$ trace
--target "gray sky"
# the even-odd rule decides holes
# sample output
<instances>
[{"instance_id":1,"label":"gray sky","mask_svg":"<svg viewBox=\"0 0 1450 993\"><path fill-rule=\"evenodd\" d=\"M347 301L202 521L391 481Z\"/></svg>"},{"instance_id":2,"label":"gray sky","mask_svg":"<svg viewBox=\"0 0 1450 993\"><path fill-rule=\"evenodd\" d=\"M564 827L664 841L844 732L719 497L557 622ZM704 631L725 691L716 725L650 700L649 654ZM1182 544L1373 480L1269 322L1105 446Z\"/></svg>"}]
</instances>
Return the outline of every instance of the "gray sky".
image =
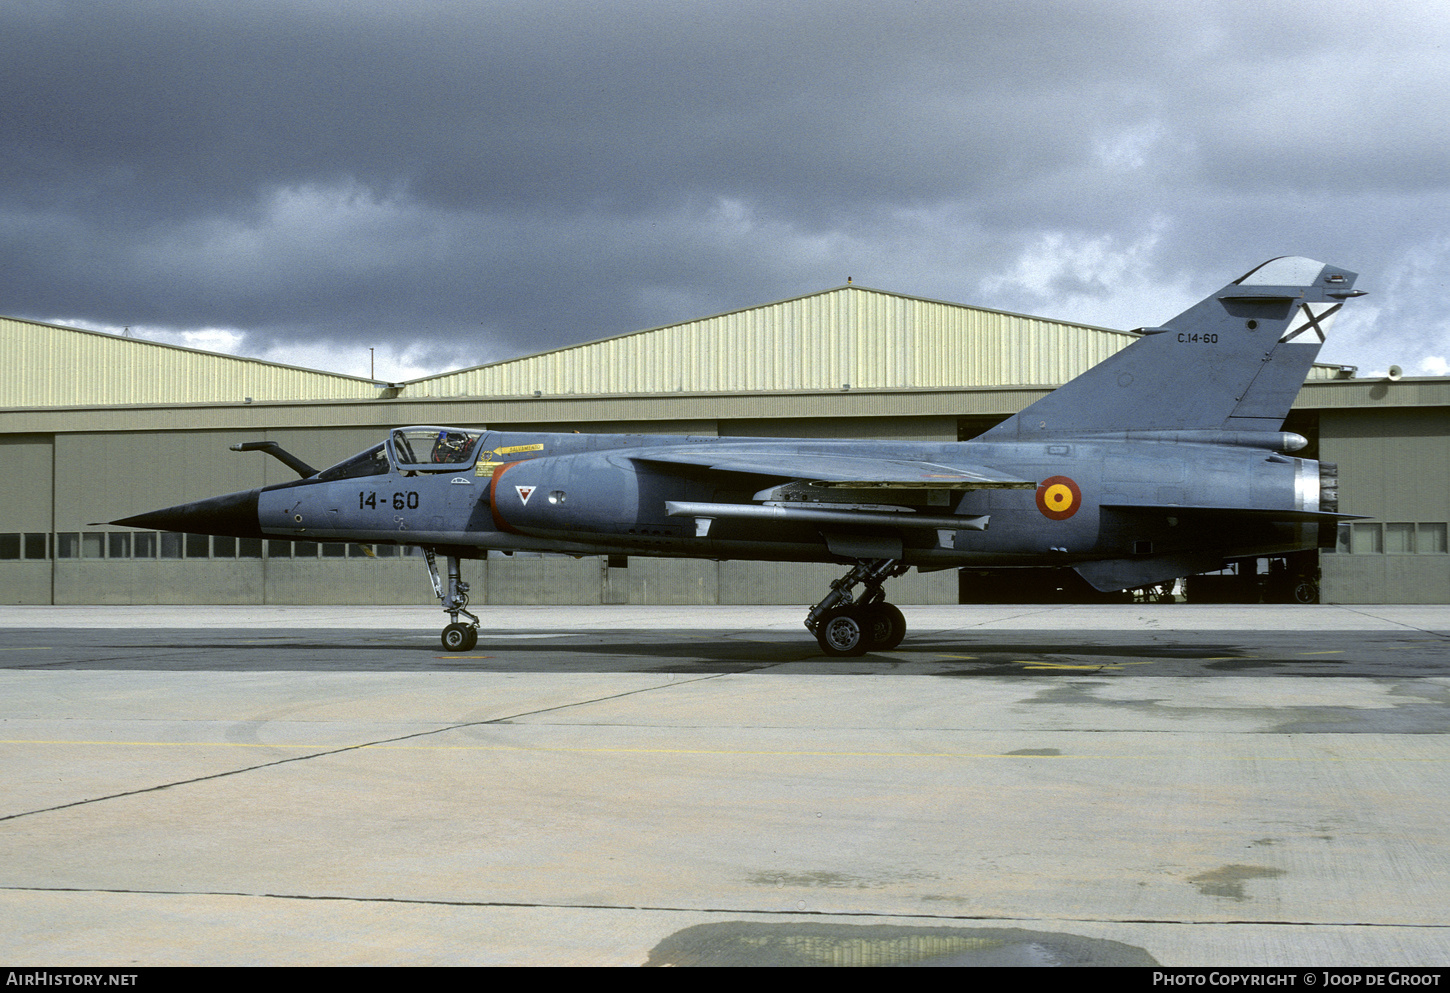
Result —
<instances>
[{"instance_id":1,"label":"gray sky","mask_svg":"<svg viewBox=\"0 0 1450 993\"><path fill-rule=\"evenodd\" d=\"M0 13L0 314L106 329L367 376L369 346L377 346L379 378L402 379L799 295L845 283L1114 327L1156 325L1271 256L1301 254L1356 270L1370 295L1346 308L1319 360L1444 375L1450 354L1450 155L1450 2L1000 2L946 3L455 0L6 2Z\"/></svg>"}]
</instances>

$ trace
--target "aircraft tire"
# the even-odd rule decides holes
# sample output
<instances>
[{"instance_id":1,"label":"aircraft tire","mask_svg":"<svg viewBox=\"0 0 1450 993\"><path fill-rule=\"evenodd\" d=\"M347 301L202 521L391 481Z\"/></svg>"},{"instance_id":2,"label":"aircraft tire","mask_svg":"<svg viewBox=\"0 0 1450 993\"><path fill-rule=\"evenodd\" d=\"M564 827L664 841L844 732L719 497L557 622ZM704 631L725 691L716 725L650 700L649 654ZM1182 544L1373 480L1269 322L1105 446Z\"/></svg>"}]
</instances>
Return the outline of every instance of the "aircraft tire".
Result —
<instances>
[{"instance_id":1,"label":"aircraft tire","mask_svg":"<svg viewBox=\"0 0 1450 993\"><path fill-rule=\"evenodd\" d=\"M444 628L441 637L441 642L444 649L451 652L463 652L472 650L477 644L478 633L476 628L462 623L451 623Z\"/></svg>"},{"instance_id":2,"label":"aircraft tire","mask_svg":"<svg viewBox=\"0 0 1450 993\"><path fill-rule=\"evenodd\" d=\"M888 651L898 646L906 635L906 622L900 610L894 605L883 601L866 608L864 619L870 639L870 650Z\"/></svg>"},{"instance_id":3,"label":"aircraft tire","mask_svg":"<svg viewBox=\"0 0 1450 993\"><path fill-rule=\"evenodd\" d=\"M861 614L848 608L831 612L822 622L816 632L818 643L825 654L835 657L848 657L864 655L871 646L867 626Z\"/></svg>"}]
</instances>

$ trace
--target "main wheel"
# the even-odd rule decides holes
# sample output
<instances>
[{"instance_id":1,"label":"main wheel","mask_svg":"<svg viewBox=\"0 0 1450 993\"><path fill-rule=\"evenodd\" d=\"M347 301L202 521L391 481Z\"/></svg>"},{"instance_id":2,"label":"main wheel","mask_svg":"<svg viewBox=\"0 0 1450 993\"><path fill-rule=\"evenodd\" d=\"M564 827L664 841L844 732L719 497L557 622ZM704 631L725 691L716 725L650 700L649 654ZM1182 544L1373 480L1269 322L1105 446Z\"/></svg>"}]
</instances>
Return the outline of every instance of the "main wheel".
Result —
<instances>
[{"instance_id":1,"label":"main wheel","mask_svg":"<svg viewBox=\"0 0 1450 993\"><path fill-rule=\"evenodd\" d=\"M848 607L828 614L816 631L818 643L825 654L835 657L859 656L865 653L870 646L867 629L860 614Z\"/></svg>"},{"instance_id":2,"label":"main wheel","mask_svg":"<svg viewBox=\"0 0 1450 993\"><path fill-rule=\"evenodd\" d=\"M477 628L463 623L451 623L444 628L441 637L441 642L444 649L450 652L464 652L472 650L477 645L478 633Z\"/></svg>"},{"instance_id":3,"label":"main wheel","mask_svg":"<svg viewBox=\"0 0 1450 993\"><path fill-rule=\"evenodd\" d=\"M906 622L900 610L894 605L883 601L866 607L863 619L869 636L869 650L888 651L898 646L906 635Z\"/></svg>"}]
</instances>

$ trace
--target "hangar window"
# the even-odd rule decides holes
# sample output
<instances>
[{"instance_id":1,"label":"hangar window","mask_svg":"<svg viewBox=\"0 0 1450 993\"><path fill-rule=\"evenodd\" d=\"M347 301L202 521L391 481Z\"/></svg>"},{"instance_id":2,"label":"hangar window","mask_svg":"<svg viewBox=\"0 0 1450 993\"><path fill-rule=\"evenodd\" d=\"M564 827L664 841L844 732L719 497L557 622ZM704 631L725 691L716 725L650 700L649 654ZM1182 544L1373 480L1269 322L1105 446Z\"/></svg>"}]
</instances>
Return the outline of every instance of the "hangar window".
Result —
<instances>
[{"instance_id":1,"label":"hangar window","mask_svg":"<svg viewBox=\"0 0 1450 993\"><path fill-rule=\"evenodd\" d=\"M1353 554L1371 554L1382 553L1384 549L1382 524L1377 523L1355 523L1352 527L1351 550Z\"/></svg>"},{"instance_id":2,"label":"hangar window","mask_svg":"<svg viewBox=\"0 0 1450 993\"><path fill-rule=\"evenodd\" d=\"M46 559L49 554L50 535L46 533L8 533L0 535L0 560L39 559Z\"/></svg>"},{"instance_id":3,"label":"hangar window","mask_svg":"<svg viewBox=\"0 0 1450 993\"><path fill-rule=\"evenodd\" d=\"M1447 525L1444 521L1436 523L1422 523L1418 525L1416 551L1422 554L1447 554Z\"/></svg>"},{"instance_id":4,"label":"hangar window","mask_svg":"<svg viewBox=\"0 0 1450 993\"><path fill-rule=\"evenodd\" d=\"M1336 551L1340 553L1405 555L1410 554L1447 554L1450 550L1450 526L1445 522L1366 522L1368 523L1340 524Z\"/></svg>"},{"instance_id":5,"label":"hangar window","mask_svg":"<svg viewBox=\"0 0 1450 993\"><path fill-rule=\"evenodd\" d=\"M1415 552L1414 529L1414 523L1397 522L1385 523L1385 534L1384 551L1389 554L1409 554Z\"/></svg>"}]
</instances>

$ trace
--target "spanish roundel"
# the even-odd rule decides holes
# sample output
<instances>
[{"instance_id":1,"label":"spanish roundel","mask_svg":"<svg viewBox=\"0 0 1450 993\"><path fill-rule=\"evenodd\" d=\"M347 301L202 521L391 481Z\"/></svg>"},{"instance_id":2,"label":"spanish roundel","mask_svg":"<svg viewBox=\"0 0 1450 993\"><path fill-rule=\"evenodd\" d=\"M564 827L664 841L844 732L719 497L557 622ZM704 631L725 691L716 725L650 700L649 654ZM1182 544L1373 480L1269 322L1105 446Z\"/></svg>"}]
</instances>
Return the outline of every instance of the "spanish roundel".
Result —
<instances>
[{"instance_id":1,"label":"spanish roundel","mask_svg":"<svg viewBox=\"0 0 1450 993\"><path fill-rule=\"evenodd\" d=\"M1064 476L1053 476L1042 481L1036 491L1036 504L1042 514L1051 520L1065 520L1073 516L1077 511L1081 502L1081 490L1071 478Z\"/></svg>"}]
</instances>

